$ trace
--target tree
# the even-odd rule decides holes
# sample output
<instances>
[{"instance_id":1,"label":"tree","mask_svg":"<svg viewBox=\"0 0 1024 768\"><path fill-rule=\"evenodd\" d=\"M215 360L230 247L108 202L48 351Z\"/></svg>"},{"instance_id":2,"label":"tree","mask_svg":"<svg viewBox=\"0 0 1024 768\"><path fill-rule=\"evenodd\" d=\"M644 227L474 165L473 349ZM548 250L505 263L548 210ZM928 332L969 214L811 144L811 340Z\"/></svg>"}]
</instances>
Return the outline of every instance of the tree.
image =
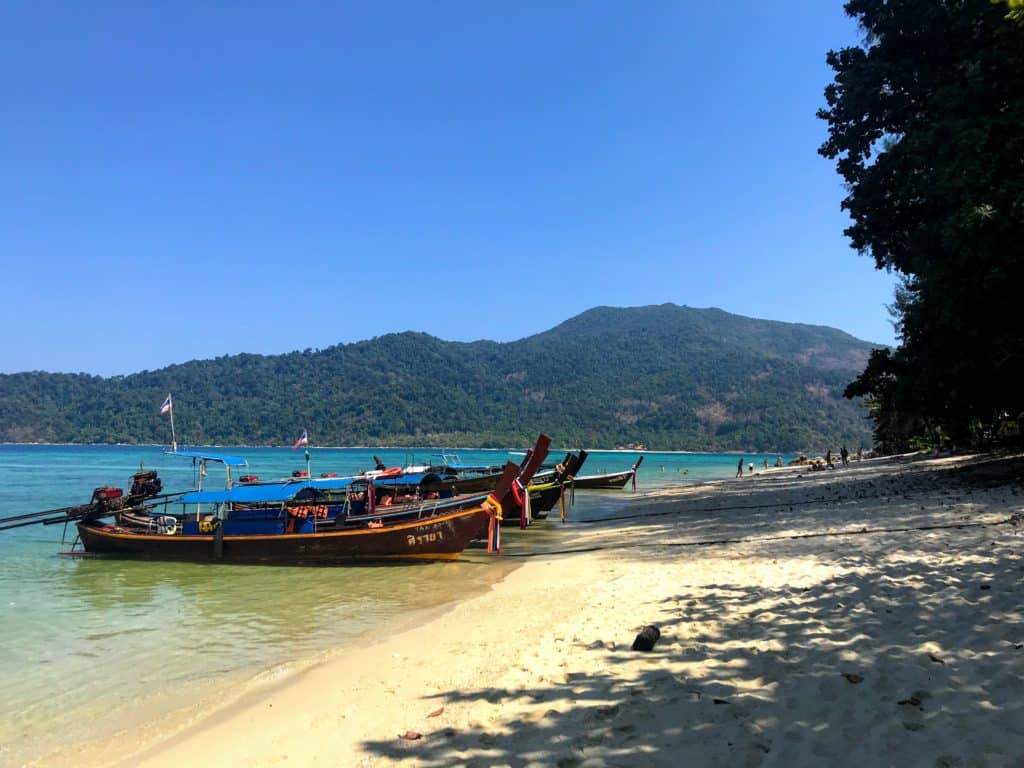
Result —
<instances>
[{"instance_id":1,"label":"tree","mask_svg":"<svg viewBox=\"0 0 1024 768\"><path fill-rule=\"evenodd\" d=\"M846 231L855 250L873 256L878 269L894 270L904 277L893 307L900 344L891 354L874 356L865 373L847 389L847 396L866 395L872 403L877 439L904 447L915 439L975 442L992 432L1001 419L1024 410L1024 346L1019 313L1024 274L1024 27L1007 18L1007 7L984 0L850 0L844 7L866 34L862 45L829 52L827 61L836 74L825 90L826 107L817 114L828 123L829 136L818 152L834 161L849 190L841 206L852 220ZM893 434L894 425L910 433Z\"/></svg>"}]
</instances>

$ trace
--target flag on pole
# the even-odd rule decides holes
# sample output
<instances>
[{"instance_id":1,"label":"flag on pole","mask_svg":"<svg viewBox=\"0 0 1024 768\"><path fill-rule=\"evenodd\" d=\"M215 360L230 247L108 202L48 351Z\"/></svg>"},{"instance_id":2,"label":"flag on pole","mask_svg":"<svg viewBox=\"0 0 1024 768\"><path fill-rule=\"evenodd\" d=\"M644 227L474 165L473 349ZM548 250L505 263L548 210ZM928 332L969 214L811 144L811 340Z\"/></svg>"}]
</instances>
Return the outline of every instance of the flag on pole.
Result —
<instances>
[{"instance_id":1,"label":"flag on pole","mask_svg":"<svg viewBox=\"0 0 1024 768\"><path fill-rule=\"evenodd\" d=\"M308 438L307 431L308 430L304 429L301 435L298 439L293 446L293 450L297 450L301 446L308 446Z\"/></svg>"},{"instance_id":2,"label":"flag on pole","mask_svg":"<svg viewBox=\"0 0 1024 768\"><path fill-rule=\"evenodd\" d=\"M161 406L160 413L162 415L167 413L172 410L173 406L172 403L172 399L169 393L167 397Z\"/></svg>"}]
</instances>

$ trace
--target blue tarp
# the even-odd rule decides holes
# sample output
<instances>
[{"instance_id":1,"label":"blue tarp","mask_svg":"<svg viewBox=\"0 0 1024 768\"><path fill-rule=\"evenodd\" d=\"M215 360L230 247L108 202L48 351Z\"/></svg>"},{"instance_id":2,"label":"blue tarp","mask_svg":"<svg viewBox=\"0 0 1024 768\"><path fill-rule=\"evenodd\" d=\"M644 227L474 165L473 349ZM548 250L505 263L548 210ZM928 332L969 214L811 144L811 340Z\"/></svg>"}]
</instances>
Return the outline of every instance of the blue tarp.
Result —
<instances>
[{"instance_id":1,"label":"blue tarp","mask_svg":"<svg viewBox=\"0 0 1024 768\"><path fill-rule=\"evenodd\" d=\"M232 467L248 466L247 461L243 458L199 451L187 450L178 450L176 451L164 451L165 455L196 459L216 461Z\"/></svg>"},{"instance_id":2,"label":"blue tarp","mask_svg":"<svg viewBox=\"0 0 1024 768\"><path fill-rule=\"evenodd\" d=\"M193 504L202 503L207 504L231 502L244 503L273 503L290 501L302 491L308 488L320 490L334 490L343 489L352 484L352 478L332 478L309 481L240 485L228 490L207 490L190 492L181 497L179 501L183 504Z\"/></svg>"}]
</instances>

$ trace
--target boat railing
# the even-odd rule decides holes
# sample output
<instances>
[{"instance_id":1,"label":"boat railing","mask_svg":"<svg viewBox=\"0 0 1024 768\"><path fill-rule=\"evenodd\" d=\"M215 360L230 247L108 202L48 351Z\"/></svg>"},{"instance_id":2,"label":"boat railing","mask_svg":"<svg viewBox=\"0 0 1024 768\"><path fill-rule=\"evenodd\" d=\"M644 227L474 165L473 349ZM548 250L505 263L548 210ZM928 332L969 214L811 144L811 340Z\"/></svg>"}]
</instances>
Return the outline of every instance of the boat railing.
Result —
<instances>
[{"instance_id":1,"label":"boat railing","mask_svg":"<svg viewBox=\"0 0 1024 768\"><path fill-rule=\"evenodd\" d=\"M165 535L173 535L177 533L178 529L178 521L176 517L168 515L162 515L153 519L158 533Z\"/></svg>"},{"instance_id":2,"label":"boat railing","mask_svg":"<svg viewBox=\"0 0 1024 768\"><path fill-rule=\"evenodd\" d=\"M429 507L426 505L421 505L418 511L417 519L422 519L426 512L429 508L430 516L435 516L441 505L441 499L435 499L433 505Z\"/></svg>"}]
</instances>

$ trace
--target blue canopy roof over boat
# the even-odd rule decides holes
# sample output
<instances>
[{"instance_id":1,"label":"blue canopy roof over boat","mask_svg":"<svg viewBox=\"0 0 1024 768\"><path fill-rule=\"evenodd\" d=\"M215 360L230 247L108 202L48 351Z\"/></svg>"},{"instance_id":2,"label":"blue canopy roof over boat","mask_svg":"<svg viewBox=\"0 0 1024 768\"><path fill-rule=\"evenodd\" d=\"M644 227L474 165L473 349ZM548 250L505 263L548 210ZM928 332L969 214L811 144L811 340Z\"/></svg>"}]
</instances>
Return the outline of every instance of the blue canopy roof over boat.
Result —
<instances>
[{"instance_id":1,"label":"blue canopy roof over boat","mask_svg":"<svg viewBox=\"0 0 1024 768\"><path fill-rule=\"evenodd\" d=\"M347 477L341 477L337 478L318 478L303 481L303 485L319 490L336 490L346 488L354 482L357 478Z\"/></svg>"},{"instance_id":2,"label":"blue canopy roof over boat","mask_svg":"<svg viewBox=\"0 0 1024 768\"><path fill-rule=\"evenodd\" d=\"M290 500L306 486L298 484L263 484L261 485L241 485L230 489L194 491L186 494L179 499L182 504L206 503L208 504L229 502L250 503L280 502Z\"/></svg>"},{"instance_id":3,"label":"blue canopy roof over boat","mask_svg":"<svg viewBox=\"0 0 1024 768\"><path fill-rule=\"evenodd\" d=\"M336 490L343 489L352 484L352 478L331 478L308 481L239 485L230 489L194 491L184 495L178 500L183 504L192 504L203 503L207 504L233 502L238 503L274 503L291 501L305 489L326 490Z\"/></svg>"},{"instance_id":4,"label":"blue canopy roof over boat","mask_svg":"<svg viewBox=\"0 0 1024 768\"><path fill-rule=\"evenodd\" d=\"M426 479L440 479L436 473L410 473L392 477L380 478L373 478L374 486L398 486L400 487L414 485L418 485Z\"/></svg>"},{"instance_id":5,"label":"blue canopy roof over boat","mask_svg":"<svg viewBox=\"0 0 1024 768\"><path fill-rule=\"evenodd\" d=\"M165 455L196 459L207 460L219 462L231 467L248 466L247 462L244 458L206 452L202 451L186 450L169 451L165 450Z\"/></svg>"}]
</instances>

